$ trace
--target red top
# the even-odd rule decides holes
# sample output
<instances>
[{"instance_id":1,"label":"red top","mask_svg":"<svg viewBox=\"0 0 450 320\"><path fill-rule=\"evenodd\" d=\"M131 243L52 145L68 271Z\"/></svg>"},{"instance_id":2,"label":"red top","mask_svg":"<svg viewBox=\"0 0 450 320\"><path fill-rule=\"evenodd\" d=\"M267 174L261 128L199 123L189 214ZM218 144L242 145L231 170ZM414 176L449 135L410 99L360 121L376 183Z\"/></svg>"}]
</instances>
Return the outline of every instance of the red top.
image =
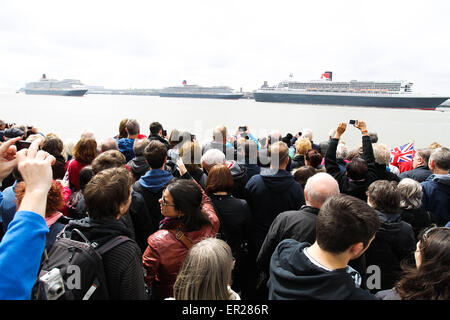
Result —
<instances>
[{"instance_id":1,"label":"red top","mask_svg":"<svg viewBox=\"0 0 450 320\"><path fill-rule=\"evenodd\" d=\"M75 159L74 159L67 162L65 168L66 172L69 167L69 185L75 189L74 191L78 191L79 189L78 179L81 169L87 165L88 164L83 164Z\"/></svg>"}]
</instances>

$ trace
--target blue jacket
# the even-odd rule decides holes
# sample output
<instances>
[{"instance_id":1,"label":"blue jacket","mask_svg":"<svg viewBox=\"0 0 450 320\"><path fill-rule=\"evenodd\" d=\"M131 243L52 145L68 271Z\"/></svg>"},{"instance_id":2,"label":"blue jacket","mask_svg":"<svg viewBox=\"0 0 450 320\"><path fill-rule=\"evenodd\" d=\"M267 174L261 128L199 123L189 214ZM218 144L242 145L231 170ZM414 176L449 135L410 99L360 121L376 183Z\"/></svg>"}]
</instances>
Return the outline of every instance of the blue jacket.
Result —
<instances>
[{"instance_id":1,"label":"blue jacket","mask_svg":"<svg viewBox=\"0 0 450 320\"><path fill-rule=\"evenodd\" d=\"M445 225L450 219L450 174L445 175L439 174L435 175L433 174L428 177L425 181L421 183L423 192L422 201L422 209L432 212L434 218L439 226Z\"/></svg>"},{"instance_id":2,"label":"blue jacket","mask_svg":"<svg viewBox=\"0 0 450 320\"><path fill-rule=\"evenodd\" d=\"M44 218L36 213L28 211L19 211L16 214L0 244L0 300L27 300L31 298L31 291L38 274L41 258L44 250L46 235L49 231Z\"/></svg>"},{"instance_id":3,"label":"blue jacket","mask_svg":"<svg viewBox=\"0 0 450 320\"><path fill-rule=\"evenodd\" d=\"M117 140L119 151L123 154L124 154L126 158L126 162L128 162L134 158L135 157L133 148L134 144L134 139L124 138Z\"/></svg>"}]
</instances>

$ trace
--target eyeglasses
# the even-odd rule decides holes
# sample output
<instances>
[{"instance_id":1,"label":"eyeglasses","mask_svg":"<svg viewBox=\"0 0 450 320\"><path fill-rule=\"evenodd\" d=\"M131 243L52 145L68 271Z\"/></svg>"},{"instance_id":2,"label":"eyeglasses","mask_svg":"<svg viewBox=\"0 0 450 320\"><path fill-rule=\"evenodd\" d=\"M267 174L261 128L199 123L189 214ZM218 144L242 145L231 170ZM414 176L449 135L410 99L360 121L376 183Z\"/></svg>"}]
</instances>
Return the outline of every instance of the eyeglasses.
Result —
<instances>
[{"instance_id":1,"label":"eyeglasses","mask_svg":"<svg viewBox=\"0 0 450 320\"><path fill-rule=\"evenodd\" d=\"M173 206L173 207L176 205L168 203L163 197L162 199L162 205L165 206Z\"/></svg>"}]
</instances>

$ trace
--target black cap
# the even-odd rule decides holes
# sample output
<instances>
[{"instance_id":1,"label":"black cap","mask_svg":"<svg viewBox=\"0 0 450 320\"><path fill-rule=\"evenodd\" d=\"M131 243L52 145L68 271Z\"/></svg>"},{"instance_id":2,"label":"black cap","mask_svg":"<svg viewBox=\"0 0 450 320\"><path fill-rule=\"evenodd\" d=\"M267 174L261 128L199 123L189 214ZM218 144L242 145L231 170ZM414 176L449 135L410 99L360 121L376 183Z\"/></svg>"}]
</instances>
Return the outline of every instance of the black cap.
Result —
<instances>
[{"instance_id":1,"label":"black cap","mask_svg":"<svg viewBox=\"0 0 450 320\"><path fill-rule=\"evenodd\" d=\"M7 138L13 138L21 136L25 135L23 134L25 133L21 130L17 128L9 128L11 129L6 129L4 132L4 136Z\"/></svg>"}]
</instances>

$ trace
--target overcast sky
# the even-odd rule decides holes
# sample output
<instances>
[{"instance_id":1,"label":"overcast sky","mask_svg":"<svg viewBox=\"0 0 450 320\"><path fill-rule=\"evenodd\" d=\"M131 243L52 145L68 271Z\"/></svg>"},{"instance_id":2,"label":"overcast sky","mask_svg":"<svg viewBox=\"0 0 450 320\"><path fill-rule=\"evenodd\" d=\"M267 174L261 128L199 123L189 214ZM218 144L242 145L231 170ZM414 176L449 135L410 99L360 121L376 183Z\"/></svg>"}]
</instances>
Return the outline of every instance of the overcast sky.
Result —
<instances>
[{"instance_id":1,"label":"overcast sky","mask_svg":"<svg viewBox=\"0 0 450 320\"><path fill-rule=\"evenodd\" d=\"M59 1L42 0L36 1L0 0L0 88L22 88L26 82L38 80L44 72L49 77L58 79L69 78L80 79L85 85L97 85L109 88L158 88L180 84L184 80L191 84L210 85L227 85L249 91L259 88L265 80L274 84L287 78L291 72L297 80L317 80L324 71L333 71L333 80L410 80L416 92L450 94L450 1L416 0L338 1L286 1L204 0L136 1L95 0Z\"/></svg>"}]
</instances>

